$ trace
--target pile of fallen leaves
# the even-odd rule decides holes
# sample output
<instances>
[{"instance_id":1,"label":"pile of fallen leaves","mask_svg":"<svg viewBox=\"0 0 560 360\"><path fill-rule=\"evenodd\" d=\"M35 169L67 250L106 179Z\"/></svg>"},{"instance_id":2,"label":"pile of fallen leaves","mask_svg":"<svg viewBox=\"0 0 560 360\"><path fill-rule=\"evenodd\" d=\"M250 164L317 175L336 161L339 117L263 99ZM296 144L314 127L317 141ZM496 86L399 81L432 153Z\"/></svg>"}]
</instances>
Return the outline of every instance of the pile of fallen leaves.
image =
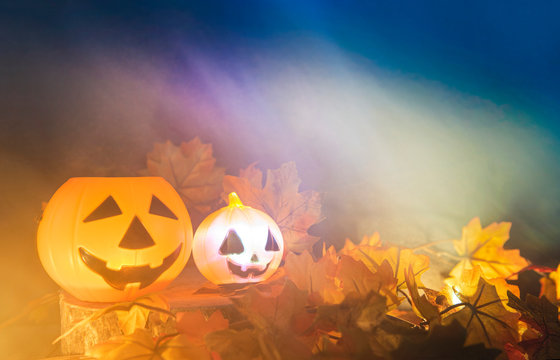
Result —
<instances>
[{"instance_id":1,"label":"pile of fallen leaves","mask_svg":"<svg viewBox=\"0 0 560 360\"><path fill-rule=\"evenodd\" d=\"M236 191L245 204L264 211L271 215L280 226L287 248L283 263L274 277L265 283L247 285L230 297L232 305L211 311L207 309L185 312L172 311L165 298L157 294L107 308L101 312L117 312L123 335L90 349L86 355L102 359L296 359L326 358L349 359L560 359L560 324L558 314L560 294L560 271L533 266L516 251L503 249L509 237L510 222L494 223L483 228L476 217L464 227L460 240L452 240L455 252L447 255L457 261L441 289L431 289L424 286L421 277L430 267L430 243L413 249L382 242L378 234L367 236L357 245L348 239L342 249L324 246L321 255L313 256L312 247L320 239L308 234L309 227L322 220L320 195L313 191L299 192L300 181L294 163L283 164L278 170L268 170L264 183L262 172L254 164L241 171L240 176L226 176L224 169L216 168L211 146L196 139L177 147L171 143L157 144L148 157L148 165L143 174L164 176L177 190L198 220L224 204L225 194ZM522 300L516 280L521 272L537 269L541 275L541 297L528 295ZM155 338L146 327L148 316L156 317L160 323L170 323L172 328Z\"/></svg>"}]
</instances>

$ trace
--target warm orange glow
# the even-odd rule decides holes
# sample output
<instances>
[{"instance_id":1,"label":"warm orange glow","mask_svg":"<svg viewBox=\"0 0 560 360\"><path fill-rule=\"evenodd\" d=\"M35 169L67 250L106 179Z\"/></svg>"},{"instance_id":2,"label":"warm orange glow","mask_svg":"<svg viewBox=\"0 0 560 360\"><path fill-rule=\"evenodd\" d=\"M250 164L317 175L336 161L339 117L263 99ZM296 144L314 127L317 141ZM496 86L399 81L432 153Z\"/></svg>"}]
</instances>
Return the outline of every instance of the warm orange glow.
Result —
<instances>
[{"instance_id":1,"label":"warm orange glow","mask_svg":"<svg viewBox=\"0 0 560 360\"><path fill-rule=\"evenodd\" d=\"M283 238L279 228L272 218L263 212L243 205L236 193L230 193L229 198L229 205L209 215L201 224L195 234L193 242L193 257L198 268L207 279L216 284L259 282L266 279L272 275L278 267L281 261L284 248Z\"/></svg>"},{"instance_id":2,"label":"warm orange glow","mask_svg":"<svg viewBox=\"0 0 560 360\"><path fill-rule=\"evenodd\" d=\"M131 177L127 178L71 178L57 190L47 205L38 229L37 245L40 258L46 271L62 288L81 300L107 302L130 300L144 294L162 289L180 273L189 258L192 244L192 225L184 204L171 185L159 177Z\"/></svg>"},{"instance_id":3,"label":"warm orange glow","mask_svg":"<svg viewBox=\"0 0 560 360\"><path fill-rule=\"evenodd\" d=\"M451 301L452 305L456 305L462 303L462 302L456 294L459 291L455 290L457 289L451 288L450 287L449 292L451 299Z\"/></svg>"}]
</instances>

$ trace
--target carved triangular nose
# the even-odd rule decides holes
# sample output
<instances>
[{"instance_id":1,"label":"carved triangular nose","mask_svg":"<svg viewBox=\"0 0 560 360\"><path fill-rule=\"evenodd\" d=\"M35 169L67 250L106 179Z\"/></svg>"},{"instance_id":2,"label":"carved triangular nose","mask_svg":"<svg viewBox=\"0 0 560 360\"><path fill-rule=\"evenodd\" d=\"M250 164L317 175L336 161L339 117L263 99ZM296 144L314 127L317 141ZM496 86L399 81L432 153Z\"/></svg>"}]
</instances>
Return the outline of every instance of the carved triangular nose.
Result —
<instances>
[{"instance_id":1,"label":"carved triangular nose","mask_svg":"<svg viewBox=\"0 0 560 360\"><path fill-rule=\"evenodd\" d=\"M119 244L119 248L132 249L141 249L149 247L155 245L155 243L150 235L137 216L135 216L130 225L127 231Z\"/></svg>"},{"instance_id":2,"label":"carved triangular nose","mask_svg":"<svg viewBox=\"0 0 560 360\"><path fill-rule=\"evenodd\" d=\"M258 258L256 254L253 254L250 260L252 262L254 262L252 263L258 262Z\"/></svg>"}]
</instances>

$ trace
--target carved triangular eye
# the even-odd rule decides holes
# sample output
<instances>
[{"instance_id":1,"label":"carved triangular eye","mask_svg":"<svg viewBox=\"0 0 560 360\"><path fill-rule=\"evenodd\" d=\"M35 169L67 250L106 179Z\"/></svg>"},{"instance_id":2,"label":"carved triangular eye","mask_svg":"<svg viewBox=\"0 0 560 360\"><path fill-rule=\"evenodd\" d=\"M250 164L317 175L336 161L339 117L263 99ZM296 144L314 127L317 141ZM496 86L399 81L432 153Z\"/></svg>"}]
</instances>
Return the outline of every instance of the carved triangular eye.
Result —
<instances>
[{"instance_id":1,"label":"carved triangular eye","mask_svg":"<svg viewBox=\"0 0 560 360\"><path fill-rule=\"evenodd\" d=\"M153 195L152 198L149 213L152 214L169 218L177 220L178 218L160 199Z\"/></svg>"},{"instance_id":2,"label":"carved triangular eye","mask_svg":"<svg viewBox=\"0 0 560 360\"><path fill-rule=\"evenodd\" d=\"M243 253L244 247L241 240L238 235L234 230L230 230L226 236L219 250L219 254L223 255L238 254Z\"/></svg>"},{"instance_id":3,"label":"carved triangular eye","mask_svg":"<svg viewBox=\"0 0 560 360\"><path fill-rule=\"evenodd\" d=\"M112 196L108 196L104 201L83 220L83 222L88 222L102 219L122 214L121 210Z\"/></svg>"},{"instance_id":4,"label":"carved triangular eye","mask_svg":"<svg viewBox=\"0 0 560 360\"><path fill-rule=\"evenodd\" d=\"M278 251L280 250L278 244L275 239L270 230L269 228L267 241L265 247L266 252L267 251Z\"/></svg>"}]
</instances>

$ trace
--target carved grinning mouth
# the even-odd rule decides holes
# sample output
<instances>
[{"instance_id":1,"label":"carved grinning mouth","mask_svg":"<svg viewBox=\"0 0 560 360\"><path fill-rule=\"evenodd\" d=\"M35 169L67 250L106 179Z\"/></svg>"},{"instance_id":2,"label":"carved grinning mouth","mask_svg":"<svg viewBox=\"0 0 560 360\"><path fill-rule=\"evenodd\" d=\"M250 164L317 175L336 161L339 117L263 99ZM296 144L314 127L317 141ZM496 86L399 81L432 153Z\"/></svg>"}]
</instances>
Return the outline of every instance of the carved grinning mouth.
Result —
<instances>
[{"instance_id":1,"label":"carved grinning mouth","mask_svg":"<svg viewBox=\"0 0 560 360\"><path fill-rule=\"evenodd\" d=\"M160 266L152 268L148 265L134 266L124 266L119 270L113 270L106 267L107 262L100 259L81 247L79 249L80 256L83 262L93 271L98 274L112 287L119 290L124 290L127 284L134 283L140 283L140 290L150 285L177 260L182 248L181 243L173 252L165 258Z\"/></svg>"},{"instance_id":2,"label":"carved grinning mouth","mask_svg":"<svg viewBox=\"0 0 560 360\"><path fill-rule=\"evenodd\" d=\"M263 270L260 266L252 266L254 267L247 266L245 272L240 265L235 264L228 259L227 260L228 267L231 273L240 277L245 278L254 278L259 276L265 273L268 269L270 262L266 264Z\"/></svg>"}]
</instances>

